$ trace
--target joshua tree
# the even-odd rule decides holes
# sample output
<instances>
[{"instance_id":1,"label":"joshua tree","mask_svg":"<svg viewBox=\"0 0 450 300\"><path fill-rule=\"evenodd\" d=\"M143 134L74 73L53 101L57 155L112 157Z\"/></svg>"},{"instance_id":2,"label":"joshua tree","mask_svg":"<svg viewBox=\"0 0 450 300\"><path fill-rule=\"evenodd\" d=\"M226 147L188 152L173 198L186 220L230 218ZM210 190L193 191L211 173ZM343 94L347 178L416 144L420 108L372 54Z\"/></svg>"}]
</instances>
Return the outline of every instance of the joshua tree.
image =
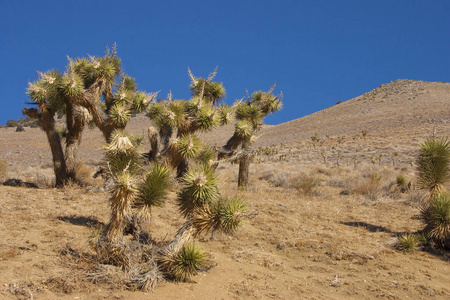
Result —
<instances>
[{"instance_id":1,"label":"joshua tree","mask_svg":"<svg viewBox=\"0 0 450 300\"><path fill-rule=\"evenodd\" d=\"M188 100L173 100L170 93L166 101L161 101L151 106L148 111L148 115L153 121L156 128L149 128L149 137L152 148L148 156L152 159L167 160L177 171L178 178L184 175L188 169L189 161L202 157L202 159L212 161L216 155L210 147L203 145L196 135L197 131L208 131L219 125L229 124L233 119L237 119L234 135L228 140L227 144L220 149L218 155L219 160L226 158L239 161L239 187L245 187L248 182L248 170L251 159L250 147L261 124L264 117L277 110L281 109L281 102L282 94L275 96L272 93L274 86L267 92L256 92L247 97L247 101L238 101L232 106L218 104L224 96L225 90L222 83L212 81L218 68L206 79L196 78L189 69L188 71L191 81L192 98ZM237 151L240 146L242 151Z\"/></svg>"},{"instance_id":2,"label":"joshua tree","mask_svg":"<svg viewBox=\"0 0 450 300\"><path fill-rule=\"evenodd\" d=\"M368 133L368 131L366 130L362 130L362 132L361 132L364 139L365 140Z\"/></svg>"},{"instance_id":3,"label":"joshua tree","mask_svg":"<svg viewBox=\"0 0 450 300\"><path fill-rule=\"evenodd\" d=\"M126 223L138 216L148 220L153 206L162 206L172 185L172 174L170 166L155 164L148 170L144 170L141 165L142 156L139 151L138 140L131 138L122 131L116 131L112 136L111 141L105 148L106 161L109 176L114 180L110 193L111 218L102 236L97 243L97 250L105 261L127 267L132 263L126 252L127 247L123 238L123 234ZM190 242L195 235L210 232L212 240L217 229L228 234L238 228L247 215L246 206L241 198L227 198L220 195L214 169L198 158L182 178L182 185L177 198L180 214L185 217L186 221L169 244L158 251L157 260L162 271L169 277L179 280L187 280L198 271L202 265L204 257L203 250Z\"/></svg>"},{"instance_id":4,"label":"joshua tree","mask_svg":"<svg viewBox=\"0 0 450 300\"><path fill-rule=\"evenodd\" d=\"M315 148L317 143L320 142L320 138L318 137L317 132L315 135L310 137L311 138L311 142L312 142L314 148Z\"/></svg>"},{"instance_id":5,"label":"joshua tree","mask_svg":"<svg viewBox=\"0 0 450 300\"><path fill-rule=\"evenodd\" d=\"M394 152L391 154L392 156L393 167L395 167L395 162L399 154L398 152Z\"/></svg>"},{"instance_id":6,"label":"joshua tree","mask_svg":"<svg viewBox=\"0 0 450 300\"><path fill-rule=\"evenodd\" d=\"M68 65L64 74L54 70L43 73L39 72L39 80L29 84L28 94L36 108L24 108L22 113L38 121L38 126L46 132L52 152L57 186L62 185L68 177L75 179L76 175L77 153L78 146L81 140L81 134L87 123L92 120L102 132L107 142L114 130L124 128L130 118L133 111L143 111L155 98L157 94L147 94L136 90L137 86L133 78L122 73L120 58L116 54L115 46L111 54L108 48L105 57L96 58L92 56L88 58L69 59ZM55 124L55 114L66 115L66 127L64 131L65 143L65 153L63 153L60 138L56 133Z\"/></svg>"},{"instance_id":7,"label":"joshua tree","mask_svg":"<svg viewBox=\"0 0 450 300\"><path fill-rule=\"evenodd\" d=\"M199 156L212 160L214 156L214 152L208 147L201 143L196 134L200 131L207 131L212 129L219 125L227 124L232 121L233 115L233 108L227 105L217 105L224 96L225 92L222 83L212 81L216 73L216 70L206 79L194 77L189 69L188 72L191 79L191 86L192 98L189 100L173 100L171 94L168 95L167 101L161 101L151 106L148 111L148 115L153 121L156 128L153 127L149 128L149 135L150 143L152 148L149 154L150 159L168 160L172 166L177 169L177 175L180 177L185 174L188 168L189 161Z\"/></svg>"},{"instance_id":8,"label":"joshua tree","mask_svg":"<svg viewBox=\"0 0 450 300\"><path fill-rule=\"evenodd\" d=\"M219 158L235 153L236 149L241 145L242 151L239 160L239 167L238 186L241 188L247 188L249 177L249 167L253 156L251 152L251 146L256 138L255 134L256 134L263 122L263 118L272 113L281 109L282 107L282 93L280 93L276 96L272 93L276 85L273 85L268 92L258 91L253 93L250 98L247 94L247 100L236 105L236 117L237 121L234 134L222 148L219 154Z\"/></svg>"}]
</instances>

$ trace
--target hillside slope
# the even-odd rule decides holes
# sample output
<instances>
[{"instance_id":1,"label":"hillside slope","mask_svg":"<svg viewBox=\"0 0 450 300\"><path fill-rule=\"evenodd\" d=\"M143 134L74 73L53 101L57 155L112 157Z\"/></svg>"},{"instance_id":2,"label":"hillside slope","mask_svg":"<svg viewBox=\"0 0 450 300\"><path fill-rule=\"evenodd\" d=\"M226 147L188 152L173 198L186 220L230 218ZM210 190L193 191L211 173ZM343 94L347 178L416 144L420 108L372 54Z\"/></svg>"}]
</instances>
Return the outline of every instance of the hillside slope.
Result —
<instances>
[{"instance_id":1,"label":"hillside slope","mask_svg":"<svg viewBox=\"0 0 450 300\"><path fill-rule=\"evenodd\" d=\"M450 125L450 83L420 81L400 79L381 86L362 95L312 114L292 121L272 126L265 126L258 135L262 137L258 140L257 145L265 146L280 143L291 144L314 135L324 136L326 135L333 136L345 134L350 135L359 133L363 130L373 133L382 133L388 131L395 133L404 132L411 132L418 128L428 128L434 124L448 129ZM218 144L223 143L233 130L232 125L204 135L208 139L212 139Z\"/></svg>"}]
</instances>

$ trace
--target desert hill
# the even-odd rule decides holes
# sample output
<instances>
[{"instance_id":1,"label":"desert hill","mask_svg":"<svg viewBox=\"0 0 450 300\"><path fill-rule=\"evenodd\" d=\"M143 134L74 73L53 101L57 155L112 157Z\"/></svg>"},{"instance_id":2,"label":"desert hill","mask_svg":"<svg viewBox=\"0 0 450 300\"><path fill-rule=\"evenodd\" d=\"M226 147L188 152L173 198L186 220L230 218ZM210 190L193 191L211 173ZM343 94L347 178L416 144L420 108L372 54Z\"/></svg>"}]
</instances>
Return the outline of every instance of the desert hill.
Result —
<instances>
[{"instance_id":1,"label":"desert hill","mask_svg":"<svg viewBox=\"0 0 450 300\"><path fill-rule=\"evenodd\" d=\"M282 143L291 144L310 137L316 134L320 136L347 135L360 134L364 129L370 133L395 132L397 133L414 131L424 126L428 128L430 124L442 124L448 129L450 125L450 83L420 81L400 79L381 86L360 96L340 103L307 116L281 124L272 126L266 125L259 134L261 138L257 141L257 145L266 146ZM205 137L223 142L233 131L232 125L222 129L206 134Z\"/></svg>"}]
</instances>

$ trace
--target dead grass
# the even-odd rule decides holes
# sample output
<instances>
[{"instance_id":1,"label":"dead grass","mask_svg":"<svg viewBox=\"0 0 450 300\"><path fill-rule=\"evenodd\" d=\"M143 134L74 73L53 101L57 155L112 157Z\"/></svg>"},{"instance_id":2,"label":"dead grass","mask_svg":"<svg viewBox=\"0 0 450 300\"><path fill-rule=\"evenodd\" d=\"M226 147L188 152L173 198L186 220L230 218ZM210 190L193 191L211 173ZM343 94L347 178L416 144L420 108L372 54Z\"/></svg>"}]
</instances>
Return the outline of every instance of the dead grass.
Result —
<instances>
[{"instance_id":1,"label":"dead grass","mask_svg":"<svg viewBox=\"0 0 450 300\"><path fill-rule=\"evenodd\" d=\"M0 159L0 180L2 180L2 181L6 179L8 171L8 164L6 160Z\"/></svg>"}]
</instances>

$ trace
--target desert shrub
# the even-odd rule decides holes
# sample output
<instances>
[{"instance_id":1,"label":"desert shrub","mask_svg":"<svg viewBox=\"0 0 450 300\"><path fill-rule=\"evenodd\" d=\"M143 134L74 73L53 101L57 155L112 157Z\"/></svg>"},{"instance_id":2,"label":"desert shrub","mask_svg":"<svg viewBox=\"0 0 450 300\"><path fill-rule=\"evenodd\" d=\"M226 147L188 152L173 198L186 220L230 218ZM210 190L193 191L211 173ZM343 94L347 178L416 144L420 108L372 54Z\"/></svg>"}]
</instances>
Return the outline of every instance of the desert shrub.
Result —
<instances>
[{"instance_id":1,"label":"desert shrub","mask_svg":"<svg viewBox=\"0 0 450 300\"><path fill-rule=\"evenodd\" d=\"M192 277L196 275L201 268L205 265L205 261L206 255L202 248L192 242L183 246L179 252L175 254L163 255L160 260L160 265L164 272L170 277L178 281L190 281Z\"/></svg>"},{"instance_id":2,"label":"desert shrub","mask_svg":"<svg viewBox=\"0 0 450 300\"><path fill-rule=\"evenodd\" d=\"M417 236L421 244L421 245L426 246L430 245L430 241L431 241L430 235L428 231L423 231L419 233L418 232Z\"/></svg>"},{"instance_id":3,"label":"desert shrub","mask_svg":"<svg viewBox=\"0 0 450 300\"><path fill-rule=\"evenodd\" d=\"M289 185L289 174L285 173L275 173L269 172L271 173L266 173L260 176L259 179L268 181L272 186L277 187L288 187Z\"/></svg>"},{"instance_id":4,"label":"desert shrub","mask_svg":"<svg viewBox=\"0 0 450 300\"><path fill-rule=\"evenodd\" d=\"M371 200L375 200L378 198L382 191L381 179L381 175L377 173L372 173L367 176L367 175L361 180L356 180L356 185L353 189L353 192L357 194L364 195L367 199Z\"/></svg>"},{"instance_id":5,"label":"desert shrub","mask_svg":"<svg viewBox=\"0 0 450 300\"><path fill-rule=\"evenodd\" d=\"M93 173L94 173L92 169L88 166L81 160L79 161L78 161L75 167L76 172L77 176L77 183L81 184L82 186L87 185L94 185Z\"/></svg>"},{"instance_id":6,"label":"desert shrub","mask_svg":"<svg viewBox=\"0 0 450 300\"><path fill-rule=\"evenodd\" d=\"M6 179L8 170L8 164L6 160L0 159L0 178L1 180Z\"/></svg>"},{"instance_id":7,"label":"desert shrub","mask_svg":"<svg viewBox=\"0 0 450 300\"><path fill-rule=\"evenodd\" d=\"M443 191L443 186L450 177L450 143L445 139L430 138L421 144L417 161L416 160L418 175L418 183L421 188L428 190L429 194L429 199L433 199L435 194L436 195Z\"/></svg>"},{"instance_id":8,"label":"desert shrub","mask_svg":"<svg viewBox=\"0 0 450 300\"><path fill-rule=\"evenodd\" d=\"M421 210L421 217L427 225L427 230L429 233L431 239L441 246L450 245L450 197L448 193L444 194L440 194L435 197L428 206L422 205Z\"/></svg>"},{"instance_id":9,"label":"desert shrub","mask_svg":"<svg viewBox=\"0 0 450 300\"><path fill-rule=\"evenodd\" d=\"M316 188L319 186L320 182L315 176L303 174L302 175L295 177L291 180L291 186L297 190L299 192L305 195L311 195L315 193L316 192Z\"/></svg>"},{"instance_id":10,"label":"desert shrub","mask_svg":"<svg viewBox=\"0 0 450 300\"><path fill-rule=\"evenodd\" d=\"M407 252L412 252L417 250L421 247L421 243L419 238L417 235L413 234L405 234L401 236L400 236L398 240L397 247L399 250Z\"/></svg>"},{"instance_id":11,"label":"desert shrub","mask_svg":"<svg viewBox=\"0 0 450 300\"><path fill-rule=\"evenodd\" d=\"M25 130L22 124L21 124L17 125L17 126L15 131L18 132L24 132Z\"/></svg>"},{"instance_id":12,"label":"desert shrub","mask_svg":"<svg viewBox=\"0 0 450 300\"><path fill-rule=\"evenodd\" d=\"M16 120L10 120L12 119L8 120L7 119L6 126L7 127L17 127L18 123Z\"/></svg>"},{"instance_id":13,"label":"desert shrub","mask_svg":"<svg viewBox=\"0 0 450 300\"><path fill-rule=\"evenodd\" d=\"M402 187L404 187L406 184L406 177L403 175L398 175L396 178L396 182L397 186Z\"/></svg>"}]
</instances>

